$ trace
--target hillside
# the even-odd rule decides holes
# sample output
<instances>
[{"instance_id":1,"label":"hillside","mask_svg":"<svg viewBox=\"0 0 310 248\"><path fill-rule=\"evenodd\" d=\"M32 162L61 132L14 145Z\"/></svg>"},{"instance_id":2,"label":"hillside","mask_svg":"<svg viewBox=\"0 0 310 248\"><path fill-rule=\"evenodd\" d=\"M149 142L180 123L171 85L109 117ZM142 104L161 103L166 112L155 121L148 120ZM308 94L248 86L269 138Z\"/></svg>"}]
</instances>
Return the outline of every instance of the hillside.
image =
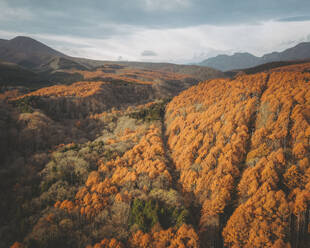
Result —
<instances>
[{"instance_id":1,"label":"hillside","mask_svg":"<svg viewBox=\"0 0 310 248\"><path fill-rule=\"evenodd\" d=\"M247 53L234 53L236 54L230 56L228 55L219 55L215 57L210 58L199 63L199 65L204 66L208 66L212 68L218 69L222 71L228 71L234 69L238 69L256 66L256 65L260 64L260 60L259 57L257 57L251 54Z\"/></svg>"},{"instance_id":2,"label":"hillside","mask_svg":"<svg viewBox=\"0 0 310 248\"><path fill-rule=\"evenodd\" d=\"M14 114L12 107L1 105L0 111L2 112L1 130L7 129L11 132L0 132L2 153L1 188L1 210L7 214L0 219L4 228L0 233L0 247L6 247L17 239L16 246L22 242L29 247L85 247L99 242L96 246L105 243L111 247L122 247L122 241L129 239L132 247L137 247L142 232L137 230L149 231L159 220L157 232L154 228L154 242L164 245L172 241L171 236L177 243L183 243L188 247L199 243L197 235L189 223L189 212L183 205L182 195L173 188L171 170L164 148L162 137L162 120L165 102L155 102L144 105L130 108L120 111L110 111L75 120L55 121L38 110L26 113ZM134 235L130 237L129 227ZM158 238L165 234L166 238ZM139 214L140 208L145 209Z\"/></svg>"},{"instance_id":3,"label":"hillside","mask_svg":"<svg viewBox=\"0 0 310 248\"><path fill-rule=\"evenodd\" d=\"M58 84L68 84L82 80L83 80L83 76L79 74L75 73L67 73L61 70L51 70L51 68L40 72L31 70L13 63L5 62L0 62L0 87L4 89L8 89L16 87L22 87L27 88L32 90L53 85ZM64 68L77 68L84 69L84 67L69 63L64 66Z\"/></svg>"},{"instance_id":4,"label":"hillside","mask_svg":"<svg viewBox=\"0 0 310 248\"><path fill-rule=\"evenodd\" d=\"M288 70L291 71L295 71L306 72L306 71L309 66L309 58L308 60L288 61L279 61L262 64L254 67L243 69L228 71L224 73L228 76L232 77L237 75L241 73L249 74L253 74L261 72L280 71L284 71Z\"/></svg>"},{"instance_id":5,"label":"hillside","mask_svg":"<svg viewBox=\"0 0 310 248\"><path fill-rule=\"evenodd\" d=\"M123 65L113 64L106 64L91 70L75 62L68 61L64 58L58 58L50 63L48 67L52 64L55 70L48 70L35 74L41 83L39 89L15 99L20 102L35 97L36 101L35 107L39 106L43 111L55 119L84 117L93 114L100 113L114 107L119 108L134 105L143 104L158 99L170 98L193 85L197 84L200 76L171 72L163 70L137 69ZM219 75L225 75L220 72L211 70L209 74L203 75L208 78L213 78ZM21 85L25 87L29 86L23 80ZM61 64L61 68L55 67ZM3 75L9 75L4 71ZM12 86L13 84L8 83L7 85ZM54 86L47 87L49 84Z\"/></svg>"},{"instance_id":6,"label":"hillside","mask_svg":"<svg viewBox=\"0 0 310 248\"><path fill-rule=\"evenodd\" d=\"M228 71L232 70L249 68L268 63L272 62L279 61L283 62L288 61L305 60L310 58L310 42L304 42L299 44L294 47L287 49L281 52L274 52L266 54L261 57L257 57L251 54L247 53L236 53L230 56L228 55L219 55L215 57L209 58L205 60L198 64L198 65L202 66L206 66L217 69L223 71Z\"/></svg>"},{"instance_id":7,"label":"hillside","mask_svg":"<svg viewBox=\"0 0 310 248\"><path fill-rule=\"evenodd\" d=\"M179 172L183 191L193 195L192 202L202 206L199 230L206 246L222 247L222 242L228 247L289 247L308 247L309 243L310 178L309 155L310 115L309 73L293 72L287 72L287 68L280 72L264 73L238 77L233 80L214 80L199 84L175 97L167 107L166 118L168 142L176 168Z\"/></svg>"},{"instance_id":8,"label":"hillside","mask_svg":"<svg viewBox=\"0 0 310 248\"><path fill-rule=\"evenodd\" d=\"M202 66L192 65L181 65L166 63L157 63L135 62L121 62L120 64L126 65L133 68L141 69L145 69L159 71L163 71L168 73L183 74L192 75L190 76L197 79L200 81L206 80L206 79L222 77L224 76L224 74L218 70L216 70L212 68Z\"/></svg>"},{"instance_id":9,"label":"hillside","mask_svg":"<svg viewBox=\"0 0 310 248\"><path fill-rule=\"evenodd\" d=\"M76 70L63 70L52 74L53 77L46 75L50 80L60 74L63 80L66 78L70 79L70 75L75 78L82 80L68 85L62 84L42 88L21 96L16 99L12 99L12 101L23 102L30 98L36 98L34 106L27 106L30 108L39 108L55 119L84 117L89 115L103 112L113 107L117 108L145 103L157 99L162 99L174 96L183 90L197 83L197 79L192 78L188 75L176 74L153 71L134 70L126 67L107 66L108 65L94 71Z\"/></svg>"},{"instance_id":10,"label":"hillside","mask_svg":"<svg viewBox=\"0 0 310 248\"><path fill-rule=\"evenodd\" d=\"M66 57L54 57L45 64L41 64L39 69L43 71L47 70L56 71L54 70L68 69L87 70L92 69L89 67L87 67Z\"/></svg>"},{"instance_id":11,"label":"hillside","mask_svg":"<svg viewBox=\"0 0 310 248\"><path fill-rule=\"evenodd\" d=\"M33 39L28 37L19 36L4 42L3 41L0 47L0 58L1 60L17 64L27 68L35 68L49 60L57 56L65 56L65 55L49 47L44 44Z\"/></svg>"},{"instance_id":12,"label":"hillside","mask_svg":"<svg viewBox=\"0 0 310 248\"><path fill-rule=\"evenodd\" d=\"M0 86L12 86L10 87L17 86L34 87L40 84L45 84L40 79L39 75L31 71L12 63L2 62L0 60Z\"/></svg>"},{"instance_id":13,"label":"hillside","mask_svg":"<svg viewBox=\"0 0 310 248\"><path fill-rule=\"evenodd\" d=\"M310 42L302 42L304 43L299 43L299 44L291 48L287 49L282 52L275 52L262 56L262 60L265 61L271 62L272 61L281 61L294 60L298 60L309 59L310 49Z\"/></svg>"},{"instance_id":14,"label":"hillside","mask_svg":"<svg viewBox=\"0 0 310 248\"><path fill-rule=\"evenodd\" d=\"M5 214L1 216L0 247L42 247L130 247L134 248L145 247L278 247L307 248L309 243L310 177L309 157L310 117L309 63L274 68L270 71L251 75L240 75L232 79L216 79L205 81L182 92L168 103L167 99L153 101L151 97L140 92L144 87L152 87L158 84L150 80L150 71L135 71L134 81L116 83L115 78L109 82L91 81L43 88L24 95L18 96L0 104L1 198L0 210ZM87 80L95 76L104 77L114 69L120 70L118 76L130 78L127 67L111 65L92 71L80 71ZM174 74L159 74L155 77L171 78Z\"/></svg>"},{"instance_id":15,"label":"hillside","mask_svg":"<svg viewBox=\"0 0 310 248\"><path fill-rule=\"evenodd\" d=\"M0 39L0 46L4 45L5 43L6 45L7 40L3 39Z\"/></svg>"},{"instance_id":16,"label":"hillside","mask_svg":"<svg viewBox=\"0 0 310 248\"><path fill-rule=\"evenodd\" d=\"M167 63L163 63L141 62L109 61L105 61L93 60L82 58L75 58L71 57L70 59L78 63L94 70L103 66L108 65L112 66L113 64L117 68L119 65L134 69L144 70L159 71L170 73L181 74L186 74L201 81L212 78L222 77L226 76L220 71L206 66L190 65L183 65Z\"/></svg>"},{"instance_id":17,"label":"hillside","mask_svg":"<svg viewBox=\"0 0 310 248\"><path fill-rule=\"evenodd\" d=\"M146 85L119 83L109 83L100 81L92 82L83 81L74 83L71 85L58 85L40 89L36 91L20 96L16 99L10 100L15 104L22 104L26 101L27 108L34 109L39 108L54 119L61 119L65 118L74 119L86 117L92 114L100 113L114 107L118 108L130 105L135 105L148 102L156 98L156 93L151 86ZM35 100L28 104L28 99L33 99Z\"/></svg>"}]
</instances>

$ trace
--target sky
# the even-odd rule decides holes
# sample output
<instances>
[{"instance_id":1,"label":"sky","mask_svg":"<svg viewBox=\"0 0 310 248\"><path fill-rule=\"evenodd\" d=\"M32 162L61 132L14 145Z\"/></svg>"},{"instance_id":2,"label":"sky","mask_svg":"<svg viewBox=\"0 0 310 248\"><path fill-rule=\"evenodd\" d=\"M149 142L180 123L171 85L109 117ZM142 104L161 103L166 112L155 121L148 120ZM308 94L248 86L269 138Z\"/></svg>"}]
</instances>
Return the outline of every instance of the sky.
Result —
<instances>
[{"instance_id":1,"label":"sky","mask_svg":"<svg viewBox=\"0 0 310 248\"><path fill-rule=\"evenodd\" d=\"M0 38L9 39L19 35L32 37L68 55L103 60L118 60L187 63L199 62L207 58L221 54L232 54L236 52L249 52L257 56L274 51L281 51L304 41L310 41L310 0L304 0L53 0L49 1L35 0L0 0Z\"/></svg>"}]
</instances>

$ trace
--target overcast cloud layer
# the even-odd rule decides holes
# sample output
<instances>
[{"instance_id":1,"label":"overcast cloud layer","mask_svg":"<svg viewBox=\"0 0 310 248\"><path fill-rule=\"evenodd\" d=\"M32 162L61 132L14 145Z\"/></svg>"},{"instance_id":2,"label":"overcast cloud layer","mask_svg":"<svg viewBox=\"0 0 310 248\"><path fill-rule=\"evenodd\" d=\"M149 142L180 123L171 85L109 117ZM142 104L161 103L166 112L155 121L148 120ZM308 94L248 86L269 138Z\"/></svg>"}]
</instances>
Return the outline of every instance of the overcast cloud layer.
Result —
<instances>
[{"instance_id":1,"label":"overcast cloud layer","mask_svg":"<svg viewBox=\"0 0 310 248\"><path fill-rule=\"evenodd\" d=\"M12 38L17 35L25 35L33 37L69 55L100 59L118 60L116 59L151 61L161 61L181 63L194 62L222 53L245 51L258 55L275 50L282 50L303 41L309 40L310 10L310 0L158 0L61 0L46 1L38 0L0 0L0 38Z\"/></svg>"}]
</instances>

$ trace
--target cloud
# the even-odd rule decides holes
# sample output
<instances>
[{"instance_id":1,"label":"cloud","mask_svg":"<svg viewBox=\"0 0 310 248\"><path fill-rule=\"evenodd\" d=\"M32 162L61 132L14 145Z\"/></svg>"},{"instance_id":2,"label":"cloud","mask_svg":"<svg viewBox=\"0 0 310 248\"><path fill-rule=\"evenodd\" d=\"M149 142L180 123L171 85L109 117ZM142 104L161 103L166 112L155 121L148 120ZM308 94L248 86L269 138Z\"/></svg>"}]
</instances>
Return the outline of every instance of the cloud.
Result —
<instances>
[{"instance_id":1,"label":"cloud","mask_svg":"<svg viewBox=\"0 0 310 248\"><path fill-rule=\"evenodd\" d=\"M299 22L308 21L310 20L310 16L296 16L292 17L289 17L278 19L279 22Z\"/></svg>"},{"instance_id":2,"label":"cloud","mask_svg":"<svg viewBox=\"0 0 310 248\"><path fill-rule=\"evenodd\" d=\"M145 9L148 11L160 11L158 10L165 11L173 11L177 9L180 9L187 8L190 6L191 2L190 0L168 0L170 1L164 0L141 0L143 1L145 5Z\"/></svg>"},{"instance_id":3,"label":"cloud","mask_svg":"<svg viewBox=\"0 0 310 248\"><path fill-rule=\"evenodd\" d=\"M132 32L122 35L115 35L109 38L80 37L65 35L35 34L15 33L11 36L9 32L0 32L0 36L7 38L17 35L27 35L35 38L60 51L69 55L104 60L117 60L121 56L122 60L162 62L183 63L198 62L207 58L222 53L243 52L250 52L257 56L274 51L280 51L295 45L299 42L306 39L309 34L308 29L310 22L289 22L285 23L281 22L270 21L265 22L260 25L252 25L246 24L242 25L230 26L201 25L193 27L176 28L166 29L155 29L139 28ZM142 51L156 51L157 56L143 56ZM291 41L289 43L282 41Z\"/></svg>"},{"instance_id":4,"label":"cloud","mask_svg":"<svg viewBox=\"0 0 310 248\"><path fill-rule=\"evenodd\" d=\"M247 51L258 55L275 50L280 50L288 47L288 41L292 44L305 39L309 33L307 31L310 23L307 18L310 12L310 0L304 0L295 1L289 0L266 0L256 1L240 0L236 1L220 0L127 0L94 0L90 1L80 0L55 0L51 1L33 0L0 0L0 7L4 14L0 18L0 38L12 38L17 35L24 35L33 37L69 55L99 59L117 60L121 56L123 60L161 61L181 63L194 61L224 52L231 52ZM156 51L156 56L146 56L145 51ZM12 13L16 10L17 14Z\"/></svg>"},{"instance_id":5,"label":"cloud","mask_svg":"<svg viewBox=\"0 0 310 248\"><path fill-rule=\"evenodd\" d=\"M5 22L14 20L17 21L31 20L33 17L32 12L24 8L20 8L16 7L16 8L9 7L9 5L5 2L0 2L1 15L0 16L0 21Z\"/></svg>"},{"instance_id":6,"label":"cloud","mask_svg":"<svg viewBox=\"0 0 310 248\"><path fill-rule=\"evenodd\" d=\"M155 51L149 50L144 50L141 54L141 56L148 57L153 56L157 56L157 53L153 52Z\"/></svg>"},{"instance_id":7,"label":"cloud","mask_svg":"<svg viewBox=\"0 0 310 248\"><path fill-rule=\"evenodd\" d=\"M122 34L125 30L116 28L119 26L133 26L139 28L155 28L159 29L188 27L200 25L229 25L250 24L277 19L284 19L291 16L308 16L310 9L310 1L306 0L298 0L298 2L290 0L262 0L258 1L240 0L236 1L220 0L132 0L125 1L121 0L94 0L90 1L80 0L55 0L51 1L33 0L1 0L2 5L1 8L3 14L10 10L17 10L26 12L31 14L33 18L25 21L12 19L0 23L0 28L13 31L23 31L40 33L45 32L56 34L65 34L78 35L92 37L108 37L115 34Z\"/></svg>"}]
</instances>

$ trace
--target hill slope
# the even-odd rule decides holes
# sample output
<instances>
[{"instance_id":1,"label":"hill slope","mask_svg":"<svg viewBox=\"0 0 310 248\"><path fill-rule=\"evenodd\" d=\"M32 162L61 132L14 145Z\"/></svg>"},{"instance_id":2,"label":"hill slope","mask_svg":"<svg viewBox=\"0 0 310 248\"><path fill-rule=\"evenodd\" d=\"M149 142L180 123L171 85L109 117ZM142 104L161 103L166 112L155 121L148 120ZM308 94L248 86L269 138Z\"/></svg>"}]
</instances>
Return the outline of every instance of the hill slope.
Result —
<instances>
[{"instance_id":1,"label":"hill slope","mask_svg":"<svg viewBox=\"0 0 310 248\"><path fill-rule=\"evenodd\" d=\"M309 59L310 55L310 42L303 42L291 48L287 49L282 52L276 52L264 55L263 57L262 55L262 61L270 62L275 61L279 61L298 60Z\"/></svg>"},{"instance_id":2,"label":"hill slope","mask_svg":"<svg viewBox=\"0 0 310 248\"><path fill-rule=\"evenodd\" d=\"M72 69L56 71L45 75L49 80L56 80L59 76L63 80L72 78L73 80L76 78L81 80L70 85L63 85L59 84L49 87L45 87L23 96L20 98L25 98L33 96L39 97L39 104L41 109L54 118L75 118L103 112L113 107L121 107L145 103L157 99L161 99L173 97L182 91L198 83L198 79L190 75L184 74L142 69L135 69L125 66L111 64L100 67L95 70L80 70Z\"/></svg>"},{"instance_id":3,"label":"hill slope","mask_svg":"<svg viewBox=\"0 0 310 248\"><path fill-rule=\"evenodd\" d=\"M236 53L230 56L226 55L219 55L215 57L202 61L199 65L212 67L219 70L226 71L238 69L248 68L267 63L277 61L285 61L310 59L310 42L305 42L299 44L294 47L287 49L282 52L275 52L263 55L262 57L257 57L251 54L247 53Z\"/></svg>"},{"instance_id":4,"label":"hill slope","mask_svg":"<svg viewBox=\"0 0 310 248\"><path fill-rule=\"evenodd\" d=\"M12 63L2 62L0 60L0 87L3 86L12 86L10 87L18 86L31 87L35 87L39 85L44 85L43 80L40 79L39 75L31 71Z\"/></svg>"},{"instance_id":5,"label":"hill slope","mask_svg":"<svg viewBox=\"0 0 310 248\"><path fill-rule=\"evenodd\" d=\"M280 72L264 73L237 77L233 80L212 80L193 87L174 98L167 108L166 118L168 142L176 168L180 173L180 182L184 191L194 195L193 201L202 206L200 218L200 231L205 247L222 247L222 239L227 247L285 247L289 244L293 247L308 247L309 243L310 180L309 150L310 126L310 87L309 82L310 74L293 71L287 72L288 68Z\"/></svg>"},{"instance_id":6,"label":"hill slope","mask_svg":"<svg viewBox=\"0 0 310 248\"><path fill-rule=\"evenodd\" d=\"M166 73L185 74L189 75L194 78L200 81L206 80L207 79L221 77L225 77L225 74L218 70L204 66L192 65L182 65L167 63L138 62L106 61L93 60L82 58L71 58L70 59L76 62L94 70L103 66L108 65L115 65L115 69L120 69L119 66L123 66L128 67L134 69L157 71L168 72Z\"/></svg>"},{"instance_id":7,"label":"hill slope","mask_svg":"<svg viewBox=\"0 0 310 248\"><path fill-rule=\"evenodd\" d=\"M28 37L19 36L10 40L2 42L1 41L2 45L0 45L0 59L4 61L15 63L28 68L35 68L44 63L45 63L55 57L60 56L64 57L67 56L51 48L40 42Z\"/></svg>"},{"instance_id":8,"label":"hill slope","mask_svg":"<svg viewBox=\"0 0 310 248\"><path fill-rule=\"evenodd\" d=\"M117 247L121 248L170 247L208 248L237 247L280 247L307 248L309 243L310 177L310 76L308 63L275 68L271 71L252 75L241 75L233 79L217 79L206 81L183 92L166 105L167 101L156 101L137 106L136 102L153 99L142 90L158 84L149 77L155 72L141 70L131 74L126 67L112 65L92 71L82 71L83 78L104 77L118 67L120 77L133 77L133 81L123 82L115 77L109 82L92 81L44 88L14 99L8 103L0 102L0 191L0 210L3 214L0 219L0 247L27 247ZM177 75L156 73L168 79ZM116 104L124 104L120 109L110 108Z\"/></svg>"},{"instance_id":9,"label":"hill slope","mask_svg":"<svg viewBox=\"0 0 310 248\"><path fill-rule=\"evenodd\" d=\"M280 71L286 71L288 68L291 72L292 71L306 72L309 66L309 63L310 59L306 59L308 60L288 61L281 61L271 62L263 64L257 66L244 69L234 70L225 72L226 75L230 77L236 76L236 75L244 73L247 74L253 74L261 72Z\"/></svg>"},{"instance_id":10,"label":"hill slope","mask_svg":"<svg viewBox=\"0 0 310 248\"><path fill-rule=\"evenodd\" d=\"M92 67L87 67L73 60L69 59L69 57L55 57L50 60L46 62L48 63L42 64L40 66L40 70L46 71L44 70L49 70L53 71L58 70L75 69L80 70L87 70L91 68Z\"/></svg>"},{"instance_id":11,"label":"hill slope","mask_svg":"<svg viewBox=\"0 0 310 248\"><path fill-rule=\"evenodd\" d=\"M7 43L8 41L9 40L1 39L0 40L0 46L1 46Z\"/></svg>"}]
</instances>

